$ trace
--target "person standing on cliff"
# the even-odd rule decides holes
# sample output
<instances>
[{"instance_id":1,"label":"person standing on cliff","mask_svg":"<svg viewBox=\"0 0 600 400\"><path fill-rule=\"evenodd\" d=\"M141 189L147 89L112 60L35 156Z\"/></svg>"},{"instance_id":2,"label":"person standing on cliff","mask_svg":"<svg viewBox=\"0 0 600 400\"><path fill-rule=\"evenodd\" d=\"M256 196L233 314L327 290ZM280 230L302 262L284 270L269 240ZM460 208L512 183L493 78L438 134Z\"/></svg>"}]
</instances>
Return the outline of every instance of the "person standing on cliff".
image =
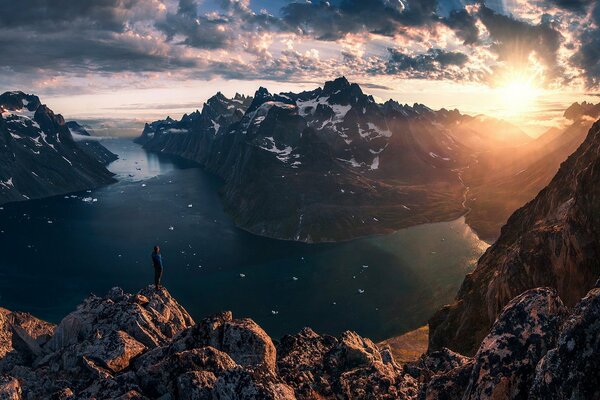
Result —
<instances>
[{"instance_id":1,"label":"person standing on cliff","mask_svg":"<svg viewBox=\"0 0 600 400\"><path fill-rule=\"evenodd\" d=\"M151 257L155 273L154 278L155 276L155 286L156 290L160 290L160 281L162 276L163 270L162 257L160 253L160 247L155 245Z\"/></svg>"}]
</instances>

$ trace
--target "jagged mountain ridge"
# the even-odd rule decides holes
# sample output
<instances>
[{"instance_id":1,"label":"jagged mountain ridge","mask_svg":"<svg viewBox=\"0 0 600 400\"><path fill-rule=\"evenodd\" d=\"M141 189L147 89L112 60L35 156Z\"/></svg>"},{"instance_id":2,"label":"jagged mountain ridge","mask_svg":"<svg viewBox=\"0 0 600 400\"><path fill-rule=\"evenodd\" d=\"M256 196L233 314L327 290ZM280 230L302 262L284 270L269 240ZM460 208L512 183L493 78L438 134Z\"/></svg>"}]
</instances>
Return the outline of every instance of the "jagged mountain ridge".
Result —
<instances>
[{"instance_id":1,"label":"jagged mountain ridge","mask_svg":"<svg viewBox=\"0 0 600 400\"><path fill-rule=\"evenodd\" d=\"M407 399L544 399L548 398L597 399L600 393L597 371L600 352L597 339L600 331L597 321L600 316L600 288L592 289L572 311L567 310L555 290L544 288L533 289L515 298L505 307L474 357L466 357L445 348L425 355L415 362L399 365L388 348L378 349L371 340L349 331L337 337L318 334L308 328L275 342L251 319L234 319L229 311L195 322L166 290L149 287L136 294L129 294L115 287L104 297L90 296L56 327L27 314L0 309L0 398L23 400L46 398L69 400L158 399L189 400L195 399L286 400L301 399Z\"/></svg>"},{"instance_id":2,"label":"jagged mountain ridge","mask_svg":"<svg viewBox=\"0 0 600 400\"><path fill-rule=\"evenodd\" d=\"M592 126L584 142L562 165L548 186L539 193L536 198L514 213L503 228L499 238L480 259L475 270L466 276L454 303L441 309L430 321L430 349L448 347L465 354L473 353L504 306L513 298L529 288L547 286L555 288L567 306L572 306L590 289L600 273L600 212L598 208L600 204L600 120Z\"/></svg>"},{"instance_id":3,"label":"jagged mountain ridge","mask_svg":"<svg viewBox=\"0 0 600 400\"><path fill-rule=\"evenodd\" d=\"M168 119L147 124L138 142L148 150L181 156L198 162L224 179L223 198L226 207L238 225L254 233L273 237L311 242L346 239L376 233L384 233L420 223L454 219L463 214L464 187L457 172L470 164L474 152L530 140L523 132L505 123L502 134L482 129L481 118L463 115L456 110L432 110L420 104L410 106L391 101L380 104L344 78L338 78L313 91L273 94L261 87L252 98L226 99L220 94L208 100L202 111L186 116L180 121ZM215 115L221 115L224 119L218 122Z\"/></svg>"},{"instance_id":4,"label":"jagged mountain ridge","mask_svg":"<svg viewBox=\"0 0 600 400\"><path fill-rule=\"evenodd\" d=\"M100 144L91 145L97 150L88 151L75 141L63 117L42 104L37 96L26 94L22 92L6 92L0 96L0 203L45 197L70 192L89 189L114 182L113 174L104 167L109 153L102 151L103 158L99 156Z\"/></svg>"}]
</instances>

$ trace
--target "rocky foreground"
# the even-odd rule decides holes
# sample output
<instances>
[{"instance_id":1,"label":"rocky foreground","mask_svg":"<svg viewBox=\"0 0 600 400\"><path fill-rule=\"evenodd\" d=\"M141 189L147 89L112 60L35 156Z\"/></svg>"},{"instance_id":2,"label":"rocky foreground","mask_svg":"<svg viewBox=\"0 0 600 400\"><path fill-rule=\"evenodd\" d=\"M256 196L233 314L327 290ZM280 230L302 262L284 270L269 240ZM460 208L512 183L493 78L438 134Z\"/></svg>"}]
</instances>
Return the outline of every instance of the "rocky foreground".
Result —
<instances>
[{"instance_id":1,"label":"rocky foreground","mask_svg":"<svg viewBox=\"0 0 600 400\"><path fill-rule=\"evenodd\" d=\"M572 311L566 308L554 290L543 288L532 289L515 298L506 306L473 358L465 357L444 348L424 355L416 362L398 365L387 348L379 350L371 341L349 331L337 337L317 334L308 328L275 342L251 319L234 319L228 311L195 323L186 310L175 301L165 289L157 291L149 287L132 296L115 287L104 297L90 296L56 327L27 314L0 309L0 399L348 399L504 399L531 398L600 399L600 287L595 287Z\"/></svg>"}]
</instances>

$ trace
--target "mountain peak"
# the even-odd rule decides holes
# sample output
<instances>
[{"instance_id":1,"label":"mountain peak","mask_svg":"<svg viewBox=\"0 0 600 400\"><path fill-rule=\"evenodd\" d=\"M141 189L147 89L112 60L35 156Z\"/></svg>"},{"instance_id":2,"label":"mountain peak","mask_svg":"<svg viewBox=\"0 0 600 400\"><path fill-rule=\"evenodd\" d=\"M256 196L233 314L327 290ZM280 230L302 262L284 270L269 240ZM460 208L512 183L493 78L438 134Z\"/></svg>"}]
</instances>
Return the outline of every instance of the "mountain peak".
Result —
<instances>
[{"instance_id":1,"label":"mountain peak","mask_svg":"<svg viewBox=\"0 0 600 400\"><path fill-rule=\"evenodd\" d=\"M349 88L351 86L350 82L346 79L347 78L343 76L331 81L327 81L324 86L323 92L328 94L332 94L339 91Z\"/></svg>"},{"instance_id":2,"label":"mountain peak","mask_svg":"<svg viewBox=\"0 0 600 400\"><path fill-rule=\"evenodd\" d=\"M11 92L6 92L0 95L0 107L9 110L13 111L18 110L25 108L31 111L35 111L41 104L39 97L31 94L27 94L21 91L9 91Z\"/></svg>"}]
</instances>

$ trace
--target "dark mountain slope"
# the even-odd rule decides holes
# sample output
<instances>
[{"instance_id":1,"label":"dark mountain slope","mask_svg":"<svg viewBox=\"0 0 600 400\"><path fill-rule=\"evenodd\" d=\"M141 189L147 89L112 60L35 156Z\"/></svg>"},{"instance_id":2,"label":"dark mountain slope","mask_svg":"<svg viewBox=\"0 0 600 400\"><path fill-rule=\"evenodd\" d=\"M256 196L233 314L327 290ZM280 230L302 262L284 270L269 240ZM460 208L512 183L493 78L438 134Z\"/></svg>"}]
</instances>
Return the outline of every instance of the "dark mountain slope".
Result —
<instances>
[{"instance_id":1,"label":"dark mountain slope","mask_svg":"<svg viewBox=\"0 0 600 400\"><path fill-rule=\"evenodd\" d=\"M54 114L47 106L41 104L38 97L20 92L8 92L0 95L0 203L44 197L69 192L89 189L114 182L113 174L108 171L95 155L86 152L74 140L62 116Z\"/></svg>"},{"instance_id":2,"label":"dark mountain slope","mask_svg":"<svg viewBox=\"0 0 600 400\"><path fill-rule=\"evenodd\" d=\"M600 122L596 122L591 128L585 141L562 165L550 184L538 194L536 198L515 212L504 227L498 240L481 258L475 270L466 277L454 303L441 309L430 321L430 349L437 349L443 346L471 355L477 347L504 306L513 298L529 288L544 286L556 288L560 296L567 306L572 306L592 287L600 272Z\"/></svg>"},{"instance_id":3,"label":"dark mountain slope","mask_svg":"<svg viewBox=\"0 0 600 400\"><path fill-rule=\"evenodd\" d=\"M562 162L579 147L584 140L592 124L589 114L593 112L593 108L586 108L586 114L576 114L577 103L564 112L566 117L572 120L571 124L561 129L552 129L537 139L519 146L500 146L478 154L475 161L461 173L468 189L466 205L470 210L466 217L467 221L482 238L492 241L498 237L501 228L515 210L534 198L553 178ZM599 109L596 118L600 116L600 107Z\"/></svg>"},{"instance_id":4,"label":"dark mountain slope","mask_svg":"<svg viewBox=\"0 0 600 400\"><path fill-rule=\"evenodd\" d=\"M107 165L113 161L117 160L118 156L107 149L97 141L94 138L84 127L75 121L68 121L66 124L70 131L73 137L78 143L81 149L90 156L96 159L104 165Z\"/></svg>"},{"instance_id":5,"label":"dark mountain slope","mask_svg":"<svg viewBox=\"0 0 600 400\"><path fill-rule=\"evenodd\" d=\"M180 121L168 119L147 124L141 137L136 140L149 150L193 159L224 179L223 201L239 226L254 233L278 238L312 242L343 240L376 233L385 233L416 224L454 219L463 214L464 187L457 172L470 164L474 152L509 143L527 142L528 137L518 129L496 120L485 121L445 109L434 111L421 104L410 106L391 101L379 105L357 85L339 77L317 89L300 93L271 94L266 88L260 88L252 99L239 96L227 100L221 93L208 100L202 111L187 115ZM488 127L504 127L501 135Z\"/></svg>"}]
</instances>

